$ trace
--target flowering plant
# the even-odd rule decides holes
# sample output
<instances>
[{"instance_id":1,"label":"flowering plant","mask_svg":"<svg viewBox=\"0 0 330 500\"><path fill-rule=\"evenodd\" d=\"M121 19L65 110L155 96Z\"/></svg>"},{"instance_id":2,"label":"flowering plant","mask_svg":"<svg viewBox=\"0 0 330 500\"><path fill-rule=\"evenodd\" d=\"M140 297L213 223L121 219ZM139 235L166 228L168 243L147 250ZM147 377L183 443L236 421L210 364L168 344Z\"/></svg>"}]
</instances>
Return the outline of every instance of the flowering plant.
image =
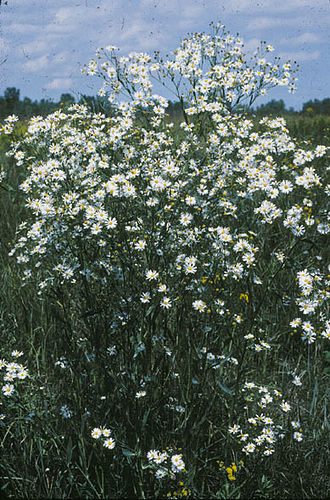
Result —
<instances>
[{"instance_id":1,"label":"flowering plant","mask_svg":"<svg viewBox=\"0 0 330 500\"><path fill-rule=\"evenodd\" d=\"M107 97L111 104L111 114L92 113L85 104L75 104L45 117L32 117L22 140L12 142L8 155L14 159L24 178L20 185L28 215L18 226L10 256L16 258L23 287L37 287L39 301L48 301L61 317L68 340L63 359L75 352L83 369L86 391L81 391L81 380L76 382L79 404L87 406L99 390L98 404L106 399L108 416L111 408L111 425L131 452L124 454L130 464L148 448L149 468L155 469L157 478L169 478L186 468L181 455L152 450L154 432L163 443L171 436L170 450L184 448L189 464L215 463L219 442L235 447L225 431L240 439L240 450L250 457L267 457L275 451L273 444L282 435L282 419L291 405L269 386L268 366L275 367L283 355L295 358L296 332L300 332L299 349L318 347L329 337L329 324L326 320L327 285L325 239L329 229L325 203L330 190L324 179L327 146L302 143L291 137L284 118L265 117L259 120L247 111L259 96L276 86L286 86L295 91L295 66L289 61L283 64L267 59L274 48L264 44L249 62L241 40L230 35L219 23L210 35L195 34L184 39L177 50L166 59L137 52L121 58L113 45L97 51L96 57L82 70L88 75L104 79L99 94ZM167 115L168 99L159 94L162 85L174 93L182 108L182 123L173 124ZM261 368L266 386L254 385L257 396L247 395L247 375ZM103 446L111 450L116 446L109 430L96 427L92 432L93 440L104 436ZM1 130L8 137L15 129L16 117L8 117ZM60 411L66 422L72 422L78 413L63 405ZM294 421L294 441L303 440L299 421ZM144 468L136 466L136 481L141 487ZM230 447L223 455L228 464L232 460ZM192 471L189 480L205 483ZM57 361L63 367L70 366L69 362ZM242 393L246 408L242 411Z\"/></svg>"}]
</instances>

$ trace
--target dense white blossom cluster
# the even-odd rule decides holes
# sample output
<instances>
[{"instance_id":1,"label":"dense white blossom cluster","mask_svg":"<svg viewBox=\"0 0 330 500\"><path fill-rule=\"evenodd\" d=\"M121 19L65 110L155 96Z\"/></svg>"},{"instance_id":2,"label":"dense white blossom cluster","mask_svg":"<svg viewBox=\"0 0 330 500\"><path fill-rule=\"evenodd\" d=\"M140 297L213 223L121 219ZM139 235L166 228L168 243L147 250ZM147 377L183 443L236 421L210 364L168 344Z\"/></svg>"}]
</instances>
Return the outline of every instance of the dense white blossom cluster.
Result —
<instances>
[{"instance_id":1,"label":"dense white blossom cluster","mask_svg":"<svg viewBox=\"0 0 330 500\"><path fill-rule=\"evenodd\" d=\"M174 478L176 473L185 472L185 464L182 458L182 454L175 453L171 450L166 451L150 450L147 454L147 456L149 463L154 470L155 476L158 479L169 477Z\"/></svg>"},{"instance_id":2,"label":"dense white blossom cluster","mask_svg":"<svg viewBox=\"0 0 330 500\"><path fill-rule=\"evenodd\" d=\"M298 421L294 421L290 422L286 416L292 409L291 405L283 399L283 394L279 391L265 386L261 386L251 382L246 382L242 388L242 396L245 403L244 409L246 413L246 421L240 425L235 424L229 428L229 432L241 446L242 451L246 454L260 453L266 456L273 454L275 450L276 443L284 438L290 429L300 429L294 433L293 438L298 441L302 441L302 430ZM296 437L299 433L299 439Z\"/></svg>"},{"instance_id":3,"label":"dense white blossom cluster","mask_svg":"<svg viewBox=\"0 0 330 500\"><path fill-rule=\"evenodd\" d=\"M323 209L314 199L328 194L328 187L321 182L321 162L328 149L322 145L304 150L290 137L283 118L263 118L257 123L234 110L245 96L251 101L267 86L290 85L294 79L290 63L280 66L257 56L249 65L242 51L242 42L223 31L220 24L212 35L197 34L183 40L172 59L152 61L150 55L134 53L120 59L113 47L99 51L97 60L91 62L86 70L87 74L101 74L105 80L102 92L114 91L108 98L114 103L112 117L91 113L84 105L73 105L65 111L58 111L45 118L31 118L24 140L13 144L9 153L27 174L21 186L32 216L18 227L17 240L10 253L22 267L23 280L38 279L40 290L60 283L95 282L118 289L126 282L134 284L124 298L142 304L157 304L166 312L183 299L188 310L204 313L223 314L226 300L203 279L211 276L228 287L233 280L237 282L251 278L255 284L262 284L259 254L266 227L273 225L287 238L312 237L313 233L326 234L330 229ZM181 125L181 133L173 133L173 125L164 119L168 100L152 92L152 77L155 73L161 81L169 79L182 103L186 120ZM323 292L305 295L296 301L304 314L314 310ZM8 118L1 130L6 134L12 131L16 117ZM129 100L116 102L122 90L128 92Z\"/></svg>"},{"instance_id":4,"label":"dense white blossom cluster","mask_svg":"<svg viewBox=\"0 0 330 500\"><path fill-rule=\"evenodd\" d=\"M111 430L107 428L97 427L91 431L91 437L96 440L99 440L101 437L103 440L103 446L108 449L112 449L115 447L116 443L112 436L111 435Z\"/></svg>"},{"instance_id":5,"label":"dense white blossom cluster","mask_svg":"<svg viewBox=\"0 0 330 500\"><path fill-rule=\"evenodd\" d=\"M288 86L290 92L295 92L296 66L289 61L283 64L266 59L268 55L274 48L263 43L249 62L244 51L244 45L241 39L230 34L221 23L213 25L212 34L198 33L185 37L169 59L163 60L157 53L154 58L145 53L131 53L127 56L121 57L117 56L118 47L110 46L97 50L96 56L82 71L88 75L98 75L105 81L99 92L100 95L108 95L110 102L115 102L118 93L125 93L135 104L150 105L149 98L154 101L155 121L164 114L166 99L152 93L154 81L165 81L171 90L177 93L181 84L179 95L190 103L186 108L186 115L192 115L207 111L213 113L215 122L221 122L221 114L224 110L245 102L251 105L258 95L267 93L267 89L277 86ZM220 137L227 130L227 126L221 123ZM214 134L214 143L218 142L217 134Z\"/></svg>"},{"instance_id":6,"label":"dense white blossom cluster","mask_svg":"<svg viewBox=\"0 0 330 500\"><path fill-rule=\"evenodd\" d=\"M329 339L330 337L329 321L324 313L322 306L326 306L329 298L329 280L322 276L317 268L312 270L304 269L297 273L297 280L300 292L296 299L296 303L299 309L299 312L303 314L303 317L297 317L289 324L295 331L300 330L302 339L310 344L314 342L318 336Z\"/></svg>"},{"instance_id":7,"label":"dense white blossom cluster","mask_svg":"<svg viewBox=\"0 0 330 500\"><path fill-rule=\"evenodd\" d=\"M28 376L28 372L27 368L23 365L14 361L23 355L23 352L15 350L11 354L11 361L7 361L4 359L0 359L0 372L2 375L3 380L2 391L3 396L9 397L15 394L17 388L15 386L17 381L26 379ZM5 418L5 414L0 413L0 420L3 420ZM1 401L0 405L4 404Z\"/></svg>"}]
</instances>

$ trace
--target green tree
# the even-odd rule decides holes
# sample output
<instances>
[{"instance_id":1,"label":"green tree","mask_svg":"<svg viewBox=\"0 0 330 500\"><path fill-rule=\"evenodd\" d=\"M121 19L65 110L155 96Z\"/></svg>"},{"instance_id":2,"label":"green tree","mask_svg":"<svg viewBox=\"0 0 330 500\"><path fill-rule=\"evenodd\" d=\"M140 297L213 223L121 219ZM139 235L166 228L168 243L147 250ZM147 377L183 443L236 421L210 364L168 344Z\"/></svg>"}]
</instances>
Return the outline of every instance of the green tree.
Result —
<instances>
[{"instance_id":1,"label":"green tree","mask_svg":"<svg viewBox=\"0 0 330 500\"><path fill-rule=\"evenodd\" d=\"M60 103L63 103L65 105L70 105L74 103L75 102L75 98L69 93L62 93L60 99Z\"/></svg>"},{"instance_id":2,"label":"green tree","mask_svg":"<svg viewBox=\"0 0 330 500\"><path fill-rule=\"evenodd\" d=\"M330 113L330 98L326 98L321 101L317 99L307 101L307 102L303 104L302 112L304 113L313 114L325 114L329 115Z\"/></svg>"},{"instance_id":3,"label":"green tree","mask_svg":"<svg viewBox=\"0 0 330 500\"><path fill-rule=\"evenodd\" d=\"M16 87L9 87L5 90L4 95L3 109L5 117L6 116L15 113L17 113L19 105L19 102L20 90L15 88Z\"/></svg>"},{"instance_id":4,"label":"green tree","mask_svg":"<svg viewBox=\"0 0 330 500\"><path fill-rule=\"evenodd\" d=\"M274 100L272 100L265 104L260 105L256 110L257 114L264 115L280 115L286 112L286 109L284 101L282 99L278 100L272 99Z\"/></svg>"}]
</instances>

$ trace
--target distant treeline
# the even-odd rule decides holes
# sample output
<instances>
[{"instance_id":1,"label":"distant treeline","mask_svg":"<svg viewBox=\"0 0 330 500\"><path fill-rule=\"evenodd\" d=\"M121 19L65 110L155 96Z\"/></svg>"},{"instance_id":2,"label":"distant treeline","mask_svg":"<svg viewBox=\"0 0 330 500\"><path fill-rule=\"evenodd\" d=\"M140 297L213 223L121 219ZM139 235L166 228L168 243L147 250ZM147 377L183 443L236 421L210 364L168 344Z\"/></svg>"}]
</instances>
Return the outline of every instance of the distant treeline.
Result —
<instances>
[{"instance_id":1,"label":"distant treeline","mask_svg":"<svg viewBox=\"0 0 330 500\"><path fill-rule=\"evenodd\" d=\"M111 114L111 106L106 98L97 96L87 96L83 95L78 101L69 93L62 93L59 103L46 99L37 100L33 101L27 97L20 99L20 90L13 87L8 87L0 98L0 121L9 115L16 114L19 118L24 119L37 115L45 116L60 108L76 102L87 104L90 109L95 112L101 112L107 114ZM310 100L303 104L301 111L296 111L292 108L287 109L283 100L272 100L253 109L253 113L260 116L271 115L281 116L285 115L300 116L330 115L330 98L326 98L320 101L319 99ZM181 103L169 101L167 112L169 116L177 120L182 117L182 112Z\"/></svg>"}]
</instances>

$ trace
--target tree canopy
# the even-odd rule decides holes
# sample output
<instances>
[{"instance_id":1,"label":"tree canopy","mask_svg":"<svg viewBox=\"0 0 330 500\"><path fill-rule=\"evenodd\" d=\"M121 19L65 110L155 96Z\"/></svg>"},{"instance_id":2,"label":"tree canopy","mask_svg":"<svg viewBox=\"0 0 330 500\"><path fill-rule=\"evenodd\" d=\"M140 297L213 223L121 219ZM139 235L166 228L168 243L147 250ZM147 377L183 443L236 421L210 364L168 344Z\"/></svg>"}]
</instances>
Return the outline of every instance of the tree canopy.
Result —
<instances>
[{"instance_id":1,"label":"tree canopy","mask_svg":"<svg viewBox=\"0 0 330 500\"><path fill-rule=\"evenodd\" d=\"M0 99L0 121L12 114L16 114L20 119L26 119L36 115L46 116L59 108L68 106L76 102L80 104L87 104L90 110L94 112L101 112L109 115L111 112L111 106L105 97L82 95L78 101L76 98L69 93L62 93L59 102L48 99L43 99L33 101L28 97L20 98L20 90L14 87L7 87ZM326 98L322 100L316 99L307 101L302 107L301 111L296 111L292 108L287 109L283 99L277 100L273 99L267 103L254 108L254 112L258 115L264 116L269 115L284 115L288 114L293 115L330 115L330 98ZM169 101L167 111L171 118L180 118L182 113L181 102L177 102Z\"/></svg>"}]
</instances>

